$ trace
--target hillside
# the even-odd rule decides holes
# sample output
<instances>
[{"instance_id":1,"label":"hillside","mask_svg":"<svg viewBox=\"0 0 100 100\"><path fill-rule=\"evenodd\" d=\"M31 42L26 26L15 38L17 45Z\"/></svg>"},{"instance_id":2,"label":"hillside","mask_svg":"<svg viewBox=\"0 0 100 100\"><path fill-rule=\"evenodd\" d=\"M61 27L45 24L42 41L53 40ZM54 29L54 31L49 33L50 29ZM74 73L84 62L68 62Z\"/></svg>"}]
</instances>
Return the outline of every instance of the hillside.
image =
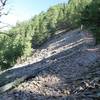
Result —
<instances>
[{"instance_id":1,"label":"hillside","mask_svg":"<svg viewBox=\"0 0 100 100\"><path fill-rule=\"evenodd\" d=\"M98 64L99 64L100 60L100 48L99 46L95 47L95 41L92 35L86 31L80 31L80 29L75 29L75 30L67 32L62 32L56 33L55 37L54 37L44 44L41 48L36 51L32 58L28 59L23 65L16 65L15 67L11 68L4 72L0 73L0 92L4 94L0 95L0 100L7 100L5 99L14 100L61 100L65 99L74 100L75 98L78 100L83 99L87 100L91 100L100 98L99 92L100 88L100 77L99 79L100 73L100 68ZM13 89L7 92L3 93L3 92L12 88L13 86L14 88ZM20 84L18 83L23 82Z\"/></svg>"},{"instance_id":2,"label":"hillside","mask_svg":"<svg viewBox=\"0 0 100 100\"><path fill-rule=\"evenodd\" d=\"M100 98L100 0L68 0L68 3L62 3L52 6L44 12L43 11L37 15L26 21L21 22L17 22L16 25L9 30L8 31L0 32L0 100L99 100ZM5 7L5 2L8 0L0 0L1 6ZM0 10L0 19L3 12L4 8Z\"/></svg>"},{"instance_id":3,"label":"hillside","mask_svg":"<svg viewBox=\"0 0 100 100\"><path fill-rule=\"evenodd\" d=\"M10 68L19 63L27 60L29 56L32 56L34 51L42 46L45 42L54 37L56 32L60 30L66 30L66 31L74 29L81 27L83 29L85 29L92 33L96 40L96 44L99 44L100 42L100 27L99 29L100 23L99 21L100 17L100 12L99 8L100 3L99 1L89 0L69 0L69 2L67 3L63 3L52 6L46 11L44 13L43 11L37 15L26 21L21 22L17 22L15 26L13 27L8 31L4 32L0 32L0 71Z\"/></svg>"}]
</instances>

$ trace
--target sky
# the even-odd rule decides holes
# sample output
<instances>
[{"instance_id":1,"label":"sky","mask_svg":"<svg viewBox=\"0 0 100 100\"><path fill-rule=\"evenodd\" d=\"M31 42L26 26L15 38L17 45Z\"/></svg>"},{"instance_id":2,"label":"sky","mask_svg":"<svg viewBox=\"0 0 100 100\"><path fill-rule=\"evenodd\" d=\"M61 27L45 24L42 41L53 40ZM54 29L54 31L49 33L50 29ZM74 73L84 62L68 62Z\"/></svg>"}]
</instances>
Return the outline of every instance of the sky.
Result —
<instances>
[{"instance_id":1,"label":"sky","mask_svg":"<svg viewBox=\"0 0 100 100\"><path fill-rule=\"evenodd\" d=\"M12 26L16 24L16 22L19 22L30 19L31 18L35 15L40 13L42 11L46 11L49 7L59 3L63 3L66 2L66 4L68 0L8 0L7 5L5 9L5 10L10 12L9 13L7 16L2 16L2 18L0 18L0 20L2 20L5 25L6 23L12 25Z\"/></svg>"}]
</instances>

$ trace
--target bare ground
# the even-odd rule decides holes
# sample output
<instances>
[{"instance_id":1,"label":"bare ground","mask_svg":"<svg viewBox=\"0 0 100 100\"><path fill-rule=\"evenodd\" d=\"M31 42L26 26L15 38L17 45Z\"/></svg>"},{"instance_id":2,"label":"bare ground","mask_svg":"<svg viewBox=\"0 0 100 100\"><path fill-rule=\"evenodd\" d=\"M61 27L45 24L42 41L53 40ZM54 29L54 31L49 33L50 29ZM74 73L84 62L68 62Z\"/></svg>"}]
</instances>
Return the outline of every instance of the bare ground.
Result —
<instances>
[{"instance_id":1,"label":"bare ground","mask_svg":"<svg viewBox=\"0 0 100 100\"><path fill-rule=\"evenodd\" d=\"M0 99L1 100L99 100L100 98L100 50L100 46L94 47L95 42L94 38L87 32L81 32L80 33L78 29L73 31L63 34L60 33L58 37L48 42L39 50L33 55L33 57L28 60L25 64L21 65L17 65L11 69L5 71L0 74L1 81L0 82L2 89L1 87L1 92L3 92L3 90L6 90L7 86L9 87L9 85L7 85L17 79L24 77L24 82L17 86L15 85L10 85L10 86L14 86L14 88L8 91L1 94ZM1 78L4 77L4 79Z\"/></svg>"}]
</instances>

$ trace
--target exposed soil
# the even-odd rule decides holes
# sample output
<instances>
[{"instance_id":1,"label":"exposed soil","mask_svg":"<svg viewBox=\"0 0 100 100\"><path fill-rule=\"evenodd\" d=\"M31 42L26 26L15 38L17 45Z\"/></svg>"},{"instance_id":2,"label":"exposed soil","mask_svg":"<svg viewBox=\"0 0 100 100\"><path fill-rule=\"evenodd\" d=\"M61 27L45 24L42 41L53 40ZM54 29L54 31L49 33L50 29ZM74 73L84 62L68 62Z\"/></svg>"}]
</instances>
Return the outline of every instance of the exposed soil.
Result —
<instances>
[{"instance_id":1,"label":"exposed soil","mask_svg":"<svg viewBox=\"0 0 100 100\"><path fill-rule=\"evenodd\" d=\"M41 49L36 51L36 53L23 64L19 65L17 65L9 70L5 71L0 74L0 85L1 87L13 81L18 78L22 78L23 76L27 76L29 77L25 77L22 83L12 89L5 92L0 95L0 100L100 100L100 46L95 46L95 41L91 34L87 32L80 32L78 28L77 30L71 31L64 34L58 34L59 36L47 42ZM3 75L4 79L1 79ZM7 89L1 88L5 90Z\"/></svg>"}]
</instances>

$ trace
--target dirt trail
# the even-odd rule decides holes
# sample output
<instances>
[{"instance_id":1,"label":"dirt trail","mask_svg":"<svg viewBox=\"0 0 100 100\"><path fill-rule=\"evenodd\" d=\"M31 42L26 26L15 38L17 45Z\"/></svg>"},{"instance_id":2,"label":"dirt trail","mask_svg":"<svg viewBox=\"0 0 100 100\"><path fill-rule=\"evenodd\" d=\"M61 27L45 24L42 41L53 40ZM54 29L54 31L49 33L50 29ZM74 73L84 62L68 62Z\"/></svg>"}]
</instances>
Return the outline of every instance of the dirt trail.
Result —
<instances>
[{"instance_id":1,"label":"dirt trail","mask_svg":"<svg viewBox=\"0 0 100 100\"><path fill-rule=\"evenodd\" d=\"M100 73L100 69L99 65L96 64L100 62L100 50L99 46L97 47L94 46L95 42L93 38L89 33L80 31L77 29L72 31L61 34L63 33L61 33L53 39L49 41L39 50L25 63L21 65L17 65L10 69L1 73L0 76L0 91L1 93L9 89L13 86L22 82L24 83L22 83L10 91L4 93L0 96L0 100L67 100L65 99L72 100L93 100L94 98L99 100L100 94L100 77L99 79Z\"/></svg>"}]
</instances>

